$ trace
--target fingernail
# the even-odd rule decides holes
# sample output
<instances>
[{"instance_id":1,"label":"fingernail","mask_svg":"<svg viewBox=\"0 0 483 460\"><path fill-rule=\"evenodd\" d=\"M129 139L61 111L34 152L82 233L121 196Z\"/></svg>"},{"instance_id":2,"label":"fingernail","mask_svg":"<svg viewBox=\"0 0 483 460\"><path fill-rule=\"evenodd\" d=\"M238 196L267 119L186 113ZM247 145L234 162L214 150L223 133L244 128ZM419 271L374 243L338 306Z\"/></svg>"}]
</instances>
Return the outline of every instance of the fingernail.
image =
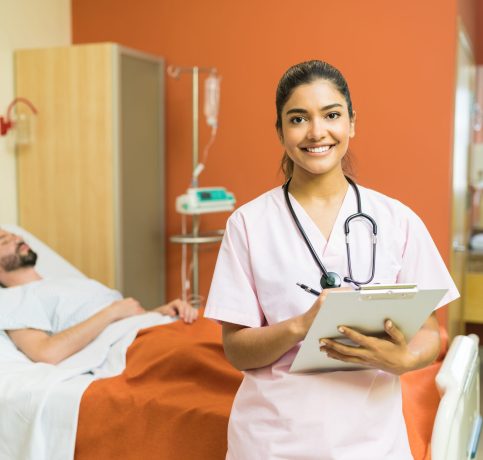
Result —
<instances>
[{"instance_id":1,"label":"fingernail","mask_svg":"<svg viewBox=\"0 0 483 460\"><path fill-rule=\"evenodd\" d=\"M338 326L338 330L340 333L344 333L345 331L345 329L344 328L340 326L339 328Z\"/></svg>"},{"instance_id":2,"label":"fingernail","mask_svg":"<svg viewBox=\"0 0 483 460\"><path fill-rule=\"evenodd\" d=\"M319 345L320 347L324 347L326 346L326 342L322 340L319 341Z\"/></svg>"},{"instance_id":3,"label":"fingernail","mask_svg":"<svg viewBox=\"0 0 483 460\"><path fill-rule=\"evenodd\" d=\"M388 320L387 322L386 320L386 326L387 328L391 328L392 326L392 321Z\"/></svg>"}]
</instances>

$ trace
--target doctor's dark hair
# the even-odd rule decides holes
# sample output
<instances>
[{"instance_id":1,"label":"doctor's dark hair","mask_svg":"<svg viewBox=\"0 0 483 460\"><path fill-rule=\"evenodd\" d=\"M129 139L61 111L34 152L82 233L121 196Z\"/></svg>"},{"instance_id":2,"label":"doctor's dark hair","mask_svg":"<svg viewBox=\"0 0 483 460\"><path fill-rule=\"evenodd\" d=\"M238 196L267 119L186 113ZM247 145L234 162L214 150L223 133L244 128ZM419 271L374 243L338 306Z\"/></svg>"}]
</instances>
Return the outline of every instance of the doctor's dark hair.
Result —
<instances>
[{"instance_id":1,"label":"doctor's dark hair","mask_svg":"<svg viewBox=\"0 0 483 460\"><path fill-rule=\"evenodd\" d=\"M281 78L278 84L276 92L276 128L278 133L282 133L282 109L293 92L297 87L305 84L309 84L316 80L321 79L331 82L346 100L350 119L352 120L354 116L349 88L345 79L340 71L326 62L318 60L310 60L295 65L289 68ZM293 172L293 162L285 152L281 163L281 167L287 179L291 177ZM347 152L342 161L344 172L352 176L352 170L349 152Z\"/></svg>"}]
</instances>

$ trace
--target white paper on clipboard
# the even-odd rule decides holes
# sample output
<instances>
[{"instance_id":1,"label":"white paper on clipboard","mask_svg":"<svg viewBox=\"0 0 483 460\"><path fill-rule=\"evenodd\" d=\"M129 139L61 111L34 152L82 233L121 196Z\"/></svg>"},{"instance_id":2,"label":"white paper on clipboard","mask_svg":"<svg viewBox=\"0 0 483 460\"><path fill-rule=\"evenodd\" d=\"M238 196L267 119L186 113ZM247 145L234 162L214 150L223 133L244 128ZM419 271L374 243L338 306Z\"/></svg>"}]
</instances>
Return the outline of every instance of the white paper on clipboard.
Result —
<instances>
[{"instance_id":1,"label":"white paper on clipboard","mask_svg":"<svg viewBox=\"0 0 483 460\"><path fill-rule=\"evenodd\" d=\"M344 325L355 329L367 335L384 335L384 323L385 319L391 319L397 327L401 329L408 341L414 336L446 293L448 289L437 289L419 290L415 287L398 289L397 285L389 288L384 287L365 289L361 291L331 291L327 297L323 306L319 311L312 324L290 368L290 372L323 372L341 370L363 369L366 367L344 362L327 357L326 353L320 352L319 338L347 339L338 332L338 326Z\"/></svg>"}]
</instances>

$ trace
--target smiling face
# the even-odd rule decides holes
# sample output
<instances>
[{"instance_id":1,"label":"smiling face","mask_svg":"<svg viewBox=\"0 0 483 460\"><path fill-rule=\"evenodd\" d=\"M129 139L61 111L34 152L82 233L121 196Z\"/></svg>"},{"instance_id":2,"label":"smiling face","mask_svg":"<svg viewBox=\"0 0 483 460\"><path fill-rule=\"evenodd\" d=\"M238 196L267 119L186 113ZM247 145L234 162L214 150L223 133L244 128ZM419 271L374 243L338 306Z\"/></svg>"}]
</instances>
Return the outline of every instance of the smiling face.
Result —
<instances>
[{"instance_id":1,"label":"smiling face","mask_svg":"<svg viewBox=\"0 0 483 460\"><path fill-rule=\"evenodd\" d=\"M281 119L281 130L279 127L279 136L287 154L294 163L294 174L307 173L314 175L326 174L332 171L338 170L342 171L342 159L348 150L349 140L355 133L355 114L350 117L346 99L330 81L320 78L296 87L282 108Z\"/></svg>"},{"instance_id":2,"label":"smiling face","mask_svg":"<svg viewBox=\"0 0 483 460\"><path fill-rule=\"evenodd\" d=\"M37 255L19 236L1 229L0 230L0 272L10 272L24 267L35 266Z\"/></svg>"}]
</instances>

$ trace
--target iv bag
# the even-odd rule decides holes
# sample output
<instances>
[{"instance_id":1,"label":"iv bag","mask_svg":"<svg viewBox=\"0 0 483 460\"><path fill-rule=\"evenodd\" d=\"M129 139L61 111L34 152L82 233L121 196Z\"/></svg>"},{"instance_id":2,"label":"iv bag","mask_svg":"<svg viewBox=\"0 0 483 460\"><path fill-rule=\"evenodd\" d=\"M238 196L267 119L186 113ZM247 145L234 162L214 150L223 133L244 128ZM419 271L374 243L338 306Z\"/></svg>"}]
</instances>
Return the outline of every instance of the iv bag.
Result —
<instances>
[{"instance_id":1,"label":"iv bag","mask_svg":"<svg viewBox=\"0 0 483 460\"><path fill-rule=\"evenodd\" d=\"M214 128L217 126L217 122L219 106L220 92L220 78L215 75L217 74L211 73L205 80L204 112L206 119L208 125Z\"/></svg>"}]
</instances>

